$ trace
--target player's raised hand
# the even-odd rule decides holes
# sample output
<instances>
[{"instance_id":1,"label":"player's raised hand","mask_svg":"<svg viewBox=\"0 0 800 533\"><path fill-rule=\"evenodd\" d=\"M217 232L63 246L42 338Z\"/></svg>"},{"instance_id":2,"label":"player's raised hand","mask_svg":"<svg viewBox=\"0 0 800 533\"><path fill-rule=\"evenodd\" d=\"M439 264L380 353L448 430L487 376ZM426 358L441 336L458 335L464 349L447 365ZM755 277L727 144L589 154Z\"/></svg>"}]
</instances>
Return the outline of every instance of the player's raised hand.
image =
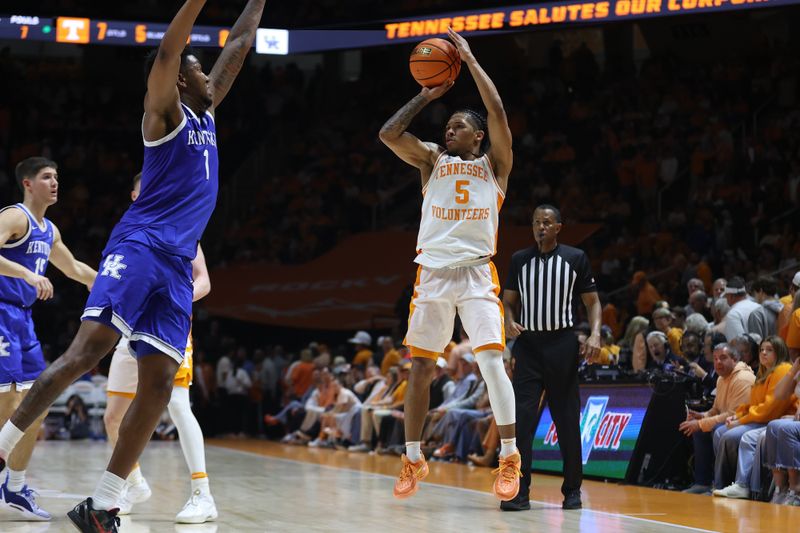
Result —
<instances>
[{"instance_id":1,"label":"player's raised hand","mask_svg":"<svg viewBox=\"0 0 800 533\"><path fill-rule=\"evenodd\" d=\"M429 87L423 87L420 94L425 97L429 101L431 101L439 98L452 88L454 84L454 80L447 80L442 84L438 86L427 88Z\"/></svg>"},{"instance_id":2,"label":"player's raised hand","mask_svg":"<svg viewBox=\"0 0 800 533\"><path fill-rule=\"evenodd\" d=\"M448 29L448 35L450 39L453 43L458 51L462 61L465 61L471 57L472 57L472 52L467 40L450 27Z\"/></svg>"},{"instance_id":3,"label":"player's raised hand","mask_svg":"<svg viewBox=\"0 0 800 533\"><path fill-rule=\"evenodd\" d=\"M36 289L37 293L37 298L41 300L47 300L53 297L54 290L50 280L43 276L38 275L32 272L25 276L24 281Z\"/></svg>"}]
</instances>

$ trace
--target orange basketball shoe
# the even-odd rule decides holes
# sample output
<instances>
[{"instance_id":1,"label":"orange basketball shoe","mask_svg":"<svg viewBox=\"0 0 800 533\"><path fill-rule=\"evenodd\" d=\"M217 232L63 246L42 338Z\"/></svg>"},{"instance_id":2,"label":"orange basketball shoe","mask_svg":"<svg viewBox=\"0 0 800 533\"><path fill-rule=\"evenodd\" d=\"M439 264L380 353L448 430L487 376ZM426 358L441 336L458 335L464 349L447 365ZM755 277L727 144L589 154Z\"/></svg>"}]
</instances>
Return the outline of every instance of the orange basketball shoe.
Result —
<instances>
[{"instance_id":1,"label":"orange basketball shoe","mask_svg":"<svg viewBox=\"0 0 800 533\"><path fill-rule=\"evenodd\" d=\"M499 467L491 472L497 476L493 486L493 491L496 497L502 501L507 501L511 500L517 496L520 487L521 467L521 458L519 453L516 452L506 457L499 459Z\"/></svg>"},{"instance_id":2,"label":"orange basketball shoe","mask_svg":"<svg viewBox=\"0 0 800 533\"><path fill-rule=\"evenodd\" d=\"M419 461L415 463L411 462L404 453L401 458L403 464L398 478L395 483L393 493L394 497L398 499L404 499L412 496L419 490L418 482L425 478L429 472L429 468L423 454Z\"/></svg>"}]
</instances>

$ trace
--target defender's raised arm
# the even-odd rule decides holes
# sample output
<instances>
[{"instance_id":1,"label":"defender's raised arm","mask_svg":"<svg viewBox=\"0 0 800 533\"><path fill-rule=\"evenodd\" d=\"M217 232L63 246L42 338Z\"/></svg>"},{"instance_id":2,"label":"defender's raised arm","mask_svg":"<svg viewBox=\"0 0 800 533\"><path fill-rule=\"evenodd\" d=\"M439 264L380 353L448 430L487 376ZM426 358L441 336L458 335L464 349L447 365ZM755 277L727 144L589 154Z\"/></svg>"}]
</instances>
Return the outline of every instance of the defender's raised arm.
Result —
<instances>
[{"instance_id":1,"label":"defender's raised arm","mask_svg":"<svg viewBox=\"0 0 800 533\"><path fill-rule=\"evenodd\" d=\"M213 107L216 108L226 96L242 67L244 60L252 45L255 38L257 28L263 12L265 0L250 0L232 28L221 54L213 67L209 77L213 92Z\"/></svg>"}]
</instances>

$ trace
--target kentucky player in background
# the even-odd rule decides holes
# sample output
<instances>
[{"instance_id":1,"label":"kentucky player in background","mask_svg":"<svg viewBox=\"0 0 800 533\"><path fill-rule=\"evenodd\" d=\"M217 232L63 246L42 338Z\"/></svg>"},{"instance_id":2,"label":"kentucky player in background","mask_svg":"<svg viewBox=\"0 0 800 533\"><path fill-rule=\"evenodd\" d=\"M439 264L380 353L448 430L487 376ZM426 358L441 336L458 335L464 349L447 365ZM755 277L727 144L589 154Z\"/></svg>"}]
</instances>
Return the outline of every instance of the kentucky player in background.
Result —
<instances>
[{"instance_id":1,"label":"kentucky player in background","mask_svg":"<svg viewBox=\"0 0 800 533\"><path fill-rule=\"evenodd\" d=\"M43 275L50 261L67 276L91 288L97 272L85 264L76 260L62 241L58 228L45 217L46 209L58 201L58 176L56 163L43 157L29 157L16 166L16 177L24 196L23 202L0 209L0 420L6 421L46 366L40 344L35 334L30 308L37 299L47 300L53 297L53 284ZM7 460L8 469L0 489L0 507L4 508L18 520L50 520L51 516L36 504L34 491L25 484L25 473L46 411L42 411L29 425L17 447Z\"/></svg>"},{"instance_id":2,"label":"kentucky player in background","mask_svg":"<svg viewBox=\"0 0 800 533\"><path fill-rule=\"evenodd\" d=\"M250 0L232 28L222 51L209 76L204 73L196 55L184 48L205 0L186 0L166 30L158 50L149 60L143 122L144 157L140 198L133 202L111 234L103 254L101 270L87 302L79 332L66 352L39 377L28 395L0 432L0 468L28 428L73 380L96 365L125 333L139 362L138 392L121 424L112 457L93 494L67 514L82 532L116 532L119 524L115 504L171 396L174 377L182 361L189 333L192 304L192 260L216 201L218 189L218 167L214 111L227 94L253 43L265 0Z\"/></svg>"},{"instance_id":3,"label":"kentucky player in background","mask_svg":"<svg viewBox=\"0 0 800 533\"><path fill-rule=\"evenodd\" d=\"M495 254L499 215L513 162L512 138L503 104L494 84L473 55L467 41L450 28L449 36L472 75L488 113L487 119L471 110L456 111L445 126L445 149L435 143L423 142L406 130L412 119L430 102L446 93L453 85L452 79L435 88L425 88L385 123L380 132L380 139L402 160L419 169L422 180L423 205L415 260L419 265L410 311L408 331L405 344L409 346L413 362L405 399L405 420L406 452L393 494L397 498L408 498L417 492L419 483L428 473L428 466L420 450L420 440L429 401L429 386L433 378L436 361L452 338L455 314L459 314L486 384L491 405L501 438L499 466L493 492L502 501L512 500L519 491L520 455L516 447L514 390L502 362L505 339L502 305L498 297L500 285L491 257Z\"/></svg>"}]
</instances>

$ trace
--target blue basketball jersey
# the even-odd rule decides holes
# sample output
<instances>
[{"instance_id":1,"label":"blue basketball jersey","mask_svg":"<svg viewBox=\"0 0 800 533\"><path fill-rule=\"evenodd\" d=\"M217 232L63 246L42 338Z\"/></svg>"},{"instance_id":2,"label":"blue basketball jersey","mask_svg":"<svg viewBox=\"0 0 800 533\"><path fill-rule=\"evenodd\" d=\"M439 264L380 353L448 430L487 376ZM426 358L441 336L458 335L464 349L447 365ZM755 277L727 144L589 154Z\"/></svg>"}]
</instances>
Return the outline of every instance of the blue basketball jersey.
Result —
<instances>
[{"instance_id":1,"label":"blue basketball jersey","mask_svg":"<svg viewBox=\"0 0 800 533\"><path fill-rule=\"evenodd\" d=\"M42 227L32 214L22 203L0 210L19 208L25 213L28 219L28 230L25 236L16 241L8 242L0 248L0 256L24 266L36 274L44 275L47 267L54 236L54 230L51 222L45 218ZM22 279L4 276L0 276L0 301L23 307L30 307L36 300L36 289Z\"/></svg>"},{"instance_id":2,"label":"blue basketball jersey","mask_svg":"<svg viewBox=\"0 0 800 533\"><path fill-rule=\"evenodd\" d=\"M184 115L182 122L174 131L157 141L144 141L144 156L140 195L130 206L112 232L103 254L105 256L113 246L124 240L139 242L167 253L193 259L196 254L196 248L215 206L218 192L218 159L215 124L209 111L198 117L188 106L181 104Z\"/></svg>"}]
</instances>

